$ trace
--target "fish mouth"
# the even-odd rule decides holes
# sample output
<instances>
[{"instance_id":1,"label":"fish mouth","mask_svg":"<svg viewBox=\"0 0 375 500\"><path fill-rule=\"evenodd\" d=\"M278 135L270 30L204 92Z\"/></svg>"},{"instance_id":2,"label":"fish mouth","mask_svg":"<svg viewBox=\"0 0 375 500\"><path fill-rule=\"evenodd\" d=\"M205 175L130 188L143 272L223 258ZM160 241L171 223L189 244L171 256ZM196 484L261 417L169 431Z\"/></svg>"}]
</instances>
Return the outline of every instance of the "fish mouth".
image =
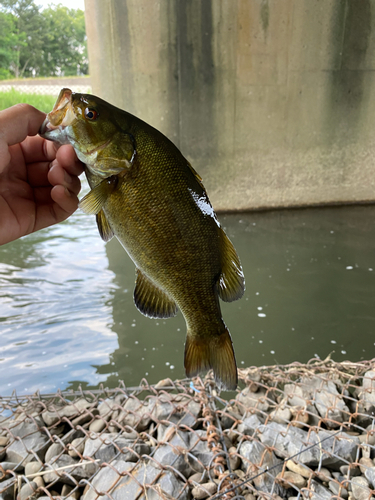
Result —
<instances>
[{"instance_id":1,"label":"fish mouth","mask_svg":"<svg viewBox=\"0 0 375 500\"><path fill-rule=\"evenodd\" d=\"M72 91L67 88L63 88L60 92L54 107L50 113L48 113L39 131L39 133L42 137L59 142L65 138L65 142L69 142L65 128L72 124L76 117L72 104Z\"/></svg>"}]
</instances>

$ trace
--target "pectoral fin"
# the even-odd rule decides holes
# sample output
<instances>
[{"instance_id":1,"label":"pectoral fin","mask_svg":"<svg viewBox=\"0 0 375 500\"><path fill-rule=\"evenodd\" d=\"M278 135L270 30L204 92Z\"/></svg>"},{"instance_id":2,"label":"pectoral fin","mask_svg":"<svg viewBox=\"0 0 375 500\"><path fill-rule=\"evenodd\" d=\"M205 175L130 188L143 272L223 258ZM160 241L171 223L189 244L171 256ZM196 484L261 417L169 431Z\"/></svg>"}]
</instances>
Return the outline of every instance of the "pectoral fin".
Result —
<instances>
[{"instance_id":1,"label":"pectoral fin","mask_svg":"<svg viewBox=\"0 0 375 500\"><path fill-rule=\"evenodd\" d=\"M146 316L152 318L168 318L176 315L178 309L176 304L163 290L158 287L144 274L138 269L137 270L136 286L134 292L134 302L139 311Z\"/></svg>"},{"instance_id":2,"label":"pectoral fin","mask_svg":"<svg viewBox=\"0 0 375 500\"><path fill-rule=\"evenodd\" d=\"M96 220L99 232L102 239L106 242L110 241L114 235L114 234L109 224L107 219L104 214L103 210L101 210L96 216Z\"/></svg>"},{"instance_id":3,"label":"pectoral fin","mask_svg":"<svg viewBox=\"0 0 375 500\"><path fill-rule=\"evenodd\" d=\"M96 186L81 200L78 205L81 210L87 214L98 214L102 208L108 197L112 193L116 186L118 180L116 176L112 176L106 179L105 179Z\"/></svg>"},{"instance_id":4,"label":"pectoral fin","mask_svg":"<svg viewBox=\"0 0 375 500\"><path fill-rule=\"evenodd\" d=\"M220 229L221 233L220 235L221 257L221 267L222 271L219 279L218 288L219 297L226 302L230 302L241 298L245 289L245 280L241 264L239 258L233 245L222 229Z\"/></svg>"}]
</instances>

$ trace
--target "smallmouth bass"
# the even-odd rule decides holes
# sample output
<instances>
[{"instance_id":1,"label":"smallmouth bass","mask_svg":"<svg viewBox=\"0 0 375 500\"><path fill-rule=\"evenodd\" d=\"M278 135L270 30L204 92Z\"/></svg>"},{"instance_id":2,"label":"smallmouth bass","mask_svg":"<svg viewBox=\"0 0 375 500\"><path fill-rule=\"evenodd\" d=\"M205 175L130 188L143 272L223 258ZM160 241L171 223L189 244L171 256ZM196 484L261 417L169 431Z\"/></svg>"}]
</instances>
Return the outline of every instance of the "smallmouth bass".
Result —
<instances>
[{"instance_id":1,"label":"smallmouth bass","mask_svg":"<svg viewBox=\"0 0 375 500\"><path fill-rule=\"evenodd\" d=\"M191 377L212 368L219 388L233 390L237 385L237 368L230 334L222 318L219 299L229 302L241 298L245 288L244 277L239 258L231 242L221 227L199 176L174 144L160 132L138 118L92 95L73 93L68 89L62 89L54 107L41 127L40 135L61 144L72 144L78 157L86 166L85 171L91 190L80 202L80 209L89 214L95 214L100 235L107 242L115 235L136 265L136 282L133 301L140 312L151 318L167 318L175 315L180 308L187 325L184 359L186 375Z\"/></svg>"}]
</instances>

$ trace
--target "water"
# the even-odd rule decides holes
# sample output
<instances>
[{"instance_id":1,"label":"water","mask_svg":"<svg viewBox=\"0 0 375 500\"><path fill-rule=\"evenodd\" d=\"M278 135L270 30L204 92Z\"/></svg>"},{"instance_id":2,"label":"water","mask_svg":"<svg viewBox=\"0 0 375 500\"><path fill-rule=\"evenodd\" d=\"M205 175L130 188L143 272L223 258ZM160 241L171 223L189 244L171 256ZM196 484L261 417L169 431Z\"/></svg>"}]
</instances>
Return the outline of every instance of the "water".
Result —
<instances>
[{"instance_id":1,"label":"water","mask_svg":"<svg viewBox=\"0 0 375 500\"><path fill-rule=\"evenodd\" d=\"M128 386L138 385L143 376L152 384L162 378L182 378L185 325L182 315L166 320L153 320L143 317L133 305L132 295L135 278L134 266L116 239L105 245L98 236L94 218L77 212L65 223L46 229L0 248L0 395L10 394L15 388L20 395L38 390L44 393L69 388L96 388L100 383L113 388L123 379ZM244 366L308 361L315 356L324 358L331 353L333 359L357 361L375 357L375 206L279 211L218 216L240 255L246 278L246 291L242 300L229 304L222 304L223 316L232 334L239 367Z\"/></svg>"}]
</instances>

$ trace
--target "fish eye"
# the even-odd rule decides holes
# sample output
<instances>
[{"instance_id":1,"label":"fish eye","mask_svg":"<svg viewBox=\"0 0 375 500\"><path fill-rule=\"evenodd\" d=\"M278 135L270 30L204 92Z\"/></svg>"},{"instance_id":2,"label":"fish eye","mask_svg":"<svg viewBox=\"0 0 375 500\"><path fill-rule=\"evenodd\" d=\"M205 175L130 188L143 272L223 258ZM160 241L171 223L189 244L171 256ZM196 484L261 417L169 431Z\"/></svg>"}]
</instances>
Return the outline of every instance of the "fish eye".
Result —
<instances>
[{"instance_id":1,"label":"fish eye","mask_svg":"<svg viewBox=\"0 0 375 500\"><path fill-rule=\"evenodd\" d=\"M90 108L86 108L84 111L84 114L85 118L91 121L95 121L99 116L99 113L94 109Z\"/></svg>"}]
</instances>

